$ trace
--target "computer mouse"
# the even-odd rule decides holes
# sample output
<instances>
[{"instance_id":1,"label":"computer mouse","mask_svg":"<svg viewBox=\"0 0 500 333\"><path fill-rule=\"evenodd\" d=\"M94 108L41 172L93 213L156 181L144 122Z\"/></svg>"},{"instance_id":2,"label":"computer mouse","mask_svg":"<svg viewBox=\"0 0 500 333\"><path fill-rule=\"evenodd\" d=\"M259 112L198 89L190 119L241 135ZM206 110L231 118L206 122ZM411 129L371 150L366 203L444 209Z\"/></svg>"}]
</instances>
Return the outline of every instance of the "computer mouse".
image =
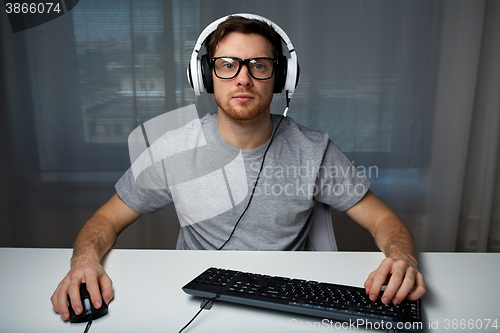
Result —
<instances>
[{"instance_id":1,"label":"computer mouse","mask_svg":"<svg viewBox=\"0 0 500 333\"><path fill-rule=\"evenodd\" d=\"M83 310L80 315L76 315L72 307L68 295L69 305L69 310L70 314L69 318L69 322L74 323L78 323L85 322L89 321L91 315L93 320L100 318L108 313L108 305L104 301L101 295L101 306L98 310L93 306L88 292L85 284L81 284L80 288L80 292L81 300L83 306Z\"/></svg>"}]
</instances>

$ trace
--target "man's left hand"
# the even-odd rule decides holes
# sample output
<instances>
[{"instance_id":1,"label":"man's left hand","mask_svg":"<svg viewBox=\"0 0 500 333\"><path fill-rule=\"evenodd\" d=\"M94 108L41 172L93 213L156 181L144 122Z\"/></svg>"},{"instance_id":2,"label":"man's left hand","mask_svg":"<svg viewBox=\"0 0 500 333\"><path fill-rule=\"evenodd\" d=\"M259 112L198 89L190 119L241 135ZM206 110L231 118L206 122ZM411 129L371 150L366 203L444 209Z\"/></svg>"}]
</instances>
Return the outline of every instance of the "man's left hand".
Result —
<instances>
[{"instance_id":1,"label":"man's left hand","mask_svg":"<svg viewBox=\"0 0 500 333\"><path fill-rule=\"evenodd\" d=\"M417 270L416 265L411 264L407 261L400 259L395 259L387 257L382 262L378 268L370 274L364 284L367 293L372 301L377 299L382 289L382 285L388 285L382 295L381 300L383 304L388 304L392 301L396 305L401 303L404 299L413 300L419 299L426 292L424 279L423 275Z\"/></svg>"}]
</instances>

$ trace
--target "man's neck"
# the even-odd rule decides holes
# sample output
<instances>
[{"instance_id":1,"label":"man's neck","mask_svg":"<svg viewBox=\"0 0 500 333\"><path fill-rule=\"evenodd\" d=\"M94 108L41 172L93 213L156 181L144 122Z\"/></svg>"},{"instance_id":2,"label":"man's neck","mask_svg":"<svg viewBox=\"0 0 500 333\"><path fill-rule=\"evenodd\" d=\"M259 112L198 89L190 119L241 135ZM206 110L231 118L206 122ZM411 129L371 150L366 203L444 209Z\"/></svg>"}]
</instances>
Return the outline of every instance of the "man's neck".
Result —
<instances>
[{"instance_id":1,"label":"man's neck","mask_svg":"<svg viewBox=\"0 0 500 333\"><path fill-rule=\"evenodd\" d=\"M272 120L269 112L264 113L256 119L243 121L235 120L227 116L223 111L219 110L217 120L217 129L222 138L228 143L235 146L244 151L254 150L265 144L271 137L273 129Z\"/></svg>"}]
</instances>

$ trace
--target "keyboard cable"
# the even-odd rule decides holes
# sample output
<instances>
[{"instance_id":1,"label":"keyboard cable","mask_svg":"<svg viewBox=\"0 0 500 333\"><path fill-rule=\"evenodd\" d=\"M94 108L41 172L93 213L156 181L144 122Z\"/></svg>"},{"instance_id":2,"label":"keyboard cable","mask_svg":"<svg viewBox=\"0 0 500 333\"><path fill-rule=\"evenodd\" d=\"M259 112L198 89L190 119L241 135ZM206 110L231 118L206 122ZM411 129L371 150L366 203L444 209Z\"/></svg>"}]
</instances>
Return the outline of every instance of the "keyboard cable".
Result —
<instances>
[{"instance_id":1,"label":"keyboard cable","mask_svg":"<svg viewBox=\"0 0 500 333\"><path fill-rule=\"evenodd\" d=\"M219 297L219 295L216 296L212 298L208 299L207 298L205 304L202 305L200 309L190 321L178 332L180 333L191 324L194 320L201 312L205 307L215 299Z\"/></svg>"}]
</instances>

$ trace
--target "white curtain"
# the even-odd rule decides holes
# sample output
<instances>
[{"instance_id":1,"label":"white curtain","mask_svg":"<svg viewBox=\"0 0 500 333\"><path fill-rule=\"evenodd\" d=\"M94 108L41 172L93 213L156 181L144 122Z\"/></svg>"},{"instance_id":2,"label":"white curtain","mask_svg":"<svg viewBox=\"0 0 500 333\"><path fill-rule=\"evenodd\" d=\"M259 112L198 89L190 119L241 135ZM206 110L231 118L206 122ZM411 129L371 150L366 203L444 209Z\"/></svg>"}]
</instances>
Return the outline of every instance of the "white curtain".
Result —
<instances>
[{"instance_id":1,"label":"white curtain","mask_svg":"<svg viewBox=\"0 0 500 333\"><path fill-rule=\"evenodd\" d=\"M460 218L456 244L458 251L500 252L500 136L500 63L500 3L496 1L489 1L486 5L484 17L484 23L481 38L481 44L479 64L476 83L472 116L467 153L466 169L460 211Z\"/></svg>"},{"instance_id":2,"label":"white curtain","mask_svg":"<svg viewBox=\"0 0 500 333\"><path fill-rule=\"evenodd\" d=\"M290 116L303 125L329 132L332 139L372 182L372 190L404 219L414 234L420 251L500 251L500 96L500 6L498 1L367 1L317 1L130 0L105 1L85 0L60 19L13 35L6 19L1 22L0 82L2 115L0 142L3 157L0 163L1 204L0 246L70 247L82 223L114 193L113 184L128 166L127 135L139 124L167 111L196 102L201 115L216 110L212 96L195 97L186 80L185 71L193 46L201 30L215 19L231 13L250 12L267 17L283 28L294 44L301 69L301 80L291 103ZM179 226L173 206L144 218L122 234L116 247L153 248L174 248ZM373 241L343 214L333 214L339 250L375 250ZM285 104L283 95L275 95L271 112L281 113Z\"/></svg>"}]
</instances>

